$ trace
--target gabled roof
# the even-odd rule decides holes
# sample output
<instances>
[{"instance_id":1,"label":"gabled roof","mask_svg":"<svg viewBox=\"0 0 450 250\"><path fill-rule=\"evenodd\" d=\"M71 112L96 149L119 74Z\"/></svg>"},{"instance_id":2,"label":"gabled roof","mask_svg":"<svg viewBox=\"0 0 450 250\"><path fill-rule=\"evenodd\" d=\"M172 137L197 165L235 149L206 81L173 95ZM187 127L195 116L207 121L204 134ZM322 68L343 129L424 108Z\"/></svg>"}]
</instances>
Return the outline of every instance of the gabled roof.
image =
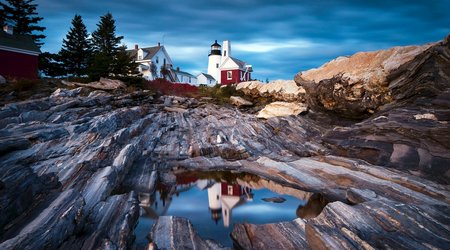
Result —
<instances>
[{"instance_id":1,"label":"gabled roof","mask_svg":"<svg viewBox=\"0 0 450 250\"><path fill-rule=\"evenodd\" d=\"M227 68L234 68L236 67L240 69L244 69L246 64L246 63L240 60L233 57L227 57L223 62L220 68L224 67L227 63L232 62L230 63L235 65L234 66L230 66Z\"/></svg>"},{"instance_id":2,"label":"gabled roof","mask_svg":"<svg viewBox=\"0 0 450 250\"><path fill-rule=\"evenodd\" d=\"M147 55L141 60L151 60L156 54L163 46L153 46L155 47L139 48L142 49ZM134 49L130 50L127 50L127 51L133 58L137 58L137 56L138 50Z\"/></svg>"},{"instance_id":3,"label":"gabled roof","mask_svg":"<svg viewBox=\"0 0 450 250\"><path fill-rule=\"evenodd\" d=\"M204 75L207 79L214 80L215 82L215 78L208 74L204 73L200 73L197 77L197 79L199 75Z\"/></svg>"},{"instance_id":4,"label":"gabled roof","mask_svg":"<svg viewBox=\"0 0 450 250\"><path fill-rule=\"evenodd\" d=\"M39 48L34 42L30 35L24 35L14 34L12 35L2 31L0 31L0 46L4 49L8 48L20 50L16 52L21 52L22 49L24 53L28 52L32 54L38 54L41 52Z\"/></svg>"},{"instance_id":5,"label":"gabled roof","mask_svg":"<svg viewBox=\"0 0 450 250\"><path fill-rule=\"evenodd\" d=\"M191 77L195 77L195 76L187 72L186 72L179 70L175 70L173 71L177 74L181 74L186 75Z\"/></svg>"},{"instance_id":6,"label":"gabled roof","mask_svg":"<svg viewBox=\"0 0 450 250\"><path fill-rule=\"evenodd\" d=\"M232 61L236 63L240 68L244 68L246 64L245 62L240 60L233 57L229 57Z\"/></svg>"}]
</instances>

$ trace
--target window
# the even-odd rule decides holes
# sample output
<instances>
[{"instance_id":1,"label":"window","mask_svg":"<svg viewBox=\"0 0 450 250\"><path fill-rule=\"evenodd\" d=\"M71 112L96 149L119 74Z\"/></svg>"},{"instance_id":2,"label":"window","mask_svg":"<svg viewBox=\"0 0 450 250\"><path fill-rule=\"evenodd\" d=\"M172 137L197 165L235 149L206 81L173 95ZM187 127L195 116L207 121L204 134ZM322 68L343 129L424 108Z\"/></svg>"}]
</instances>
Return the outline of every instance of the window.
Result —
<instances>
[{"instance_id":1,"label":"window","mask_svg":"<svg viewBox=\"0 0 450 250\"><path fill-rule=\"evenodd\" d=\"M216 67L217 68L219 68L219 64L217 62Z\"/></svg>"},{"instance_id":2,"label":"window","mask_svg":"<svg viewBox=\"0 0 450 250\"><path fill-rule=\"evenodd\" d=\"M229 185L228 185L227 189L228 193L227 191L228 195L233 195L233 186Z\"/></svg>"},{"instance_id":3,"label":"window","mask_svg":"<svg viewBox=\"0 0 450 250\"><path fill-rule=\"evenodd\" d=\"M156 57L156 63L159 64L159 57Z\"/></svg>"},{"instance_id":4,"label":"window","mask_svg":"<svg viewBox=\"0 0 450 250\"><path fill-rule=\"evenodd\" d=\"M140 55L138 56L138 60L142 60L142 57L144 56Z\"/></svg>"},{"instance_id":5,"label":"window","mask_svg":"<svg viewBox=\"0 0 450 250\"><path fill-rule=\"evenodd\" d=\"M224 51L224 55L226 58L227 54L227 51L225 49Z\"/></svg>"},{"instance_id":6,"label":"window","mask_svg":"<svg viewBox=\"0 0 450 250\"><path fill-rule=\"evenodd\" d=\"M166 63L166 59L164 58L163 64L165 67Z\"/></svg>"},{"instance_id":7,"label":"window","mask_svg":"<svg viewBox=\"0 0 450 250\"><path fill-rule=\"evenodd\" d=\"M227 71L227 80L231 80L232 78L232 71Z\"/></svg>"},{"instance_id":8,"label":"window","mask_svg":"<svg viewBox=\"0 0 450 250\"><path fill-rule=\"evenodd\" d=\"M191 77L189 77L189 83L191 83Z\"/></svg>"}]
</instances>

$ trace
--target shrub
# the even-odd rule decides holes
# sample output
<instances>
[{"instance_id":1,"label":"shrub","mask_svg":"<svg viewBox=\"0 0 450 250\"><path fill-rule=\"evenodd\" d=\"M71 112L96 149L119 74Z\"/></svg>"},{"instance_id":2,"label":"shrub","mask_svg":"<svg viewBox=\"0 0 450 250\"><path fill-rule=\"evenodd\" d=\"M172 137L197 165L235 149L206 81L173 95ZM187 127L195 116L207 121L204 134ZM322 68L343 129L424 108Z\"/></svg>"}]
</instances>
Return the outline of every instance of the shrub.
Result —
<instances>
[{"instance_id":1,"label":"shrub","mask_svg":"<svg viewBox=\"0 0 450 250\"><path fill-rule=\"evenodd\" d=\"M156 79L151 81L147 81L146 88L162 95L171 95L191 97L198 97L199 90L197 86L195 86L183 83L173 83L168 81L168 80L160 78L161 79Z\"/></svg>"},{"instance_id":2,"label":"shrub","mask_svg":"<svg viewBox=\"0 0 450 250\"><path fill-rule=\"evenodd\" d=\"M229 102L229 98L232 96L240 96L241 94L236 90L235 86L229 85L224 86L218 85L217 85L213 87L202 86L199 88L201 96L214 98L213 99L220 104L226 103Z\"/></svg>"}]
</instances>

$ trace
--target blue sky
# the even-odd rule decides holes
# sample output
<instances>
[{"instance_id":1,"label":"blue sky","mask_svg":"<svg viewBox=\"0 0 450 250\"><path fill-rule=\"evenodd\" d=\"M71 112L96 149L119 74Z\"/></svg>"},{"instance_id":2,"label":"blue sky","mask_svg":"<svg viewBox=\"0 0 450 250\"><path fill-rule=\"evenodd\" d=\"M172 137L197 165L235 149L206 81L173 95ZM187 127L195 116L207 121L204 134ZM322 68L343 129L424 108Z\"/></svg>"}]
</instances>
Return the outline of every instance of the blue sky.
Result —
<instances>
[{"instance_id":1,"label":"blue sky","mask_svg":"<svg viewBox=\"0 0 450 250\"><path fill-rule=\"evenodd\" d=\"M254 71L253 77L263 80L292 79L297 72L317 67L338 56L349 55L357 52L383 49L399 45L421 44L440 40L450 33L450 0L379 0L375 1L369 0L317 0L313 1L299 0L274 1L240 0L219 1L215 0L166 0L162 1L148 0L63 0L37 0L39 15L45 18L40 24L47 27L45 44L41 50L53 52L59 51L62 41L70 27L71 20L75 14L81 15L90 32L94 31L101 15L111 12L116 20L117 34L125 36L123 43L132 48L136 43L141 47L154 46L159 42L163 43L176 66L190 73L207 72L207 57L210 46L214 41L230 40L233 56L253 65Z\"/></svg>"}]
</instances>

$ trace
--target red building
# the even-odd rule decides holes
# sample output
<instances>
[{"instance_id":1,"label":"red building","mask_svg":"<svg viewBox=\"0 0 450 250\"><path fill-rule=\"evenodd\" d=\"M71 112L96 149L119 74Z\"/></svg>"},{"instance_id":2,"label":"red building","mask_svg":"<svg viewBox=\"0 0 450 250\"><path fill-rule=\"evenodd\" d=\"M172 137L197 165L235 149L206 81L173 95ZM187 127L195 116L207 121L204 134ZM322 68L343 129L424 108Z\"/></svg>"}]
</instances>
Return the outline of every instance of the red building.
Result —
<instances>
[{"instance_id":1,"label":"red building","mask_svg":"<svg viewBox=\"0 0 450 250\"><path fill-rule=\"evenodd\" d=\"M0 74L6 78L19 78L36 79L38 76L38 57L41 52L30 36L26 35L18 35L13 33L12 27L8 26L4 26L2 31L0 31Z\"/></svg>"},{"instance_id":2,"label":"red building","mask_svg":"<svg viewBox=\"0 0 450 250\"><path fill-rule=\"evenodd\" d=\"M221 69L220 67L221 73L221 84L224 85L233 84L251 80L251 68L247 67L246 63L235 58L231 57L227 57L222 64Z\"/></svg>"},{"instance_id":3,"label":"red building","mask_svg":"<svg viewBox=\"0 0 450 250\"><path fill-rule=\"evenodd\" d=\"M208 74L212 76L216 81L222 85L235 84L246 81L250 81L251 79L252 66L247 64L246 63L231 56L231 43L227 40L223 42L223 50L221 45L217 43L217 39L214 44L211 45L211 50L208 56Z\"/></svg>"}]
</instances>

